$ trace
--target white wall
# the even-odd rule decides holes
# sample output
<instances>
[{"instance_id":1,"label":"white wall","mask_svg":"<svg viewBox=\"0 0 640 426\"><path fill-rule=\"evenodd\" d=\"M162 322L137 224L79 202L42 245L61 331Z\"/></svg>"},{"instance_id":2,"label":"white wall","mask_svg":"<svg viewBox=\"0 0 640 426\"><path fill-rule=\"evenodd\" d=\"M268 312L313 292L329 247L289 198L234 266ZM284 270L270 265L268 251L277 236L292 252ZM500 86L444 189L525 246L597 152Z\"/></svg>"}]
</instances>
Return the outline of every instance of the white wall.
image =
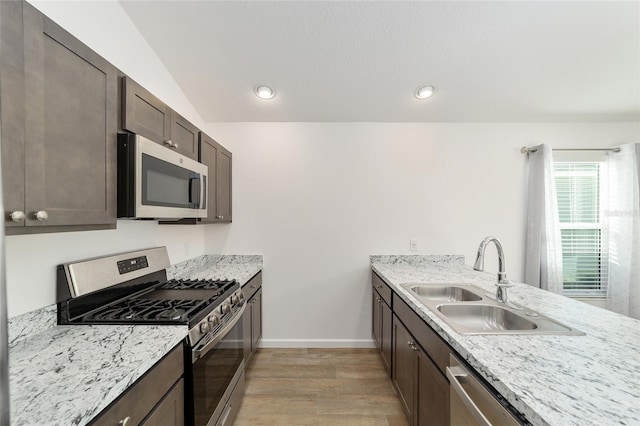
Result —
<instances>
[{"instance_id":1,"label":"white wall","mask_svg":"<svg viewBox=\"0 0 640 426\"><path fill-rule=\"evenodd\" d=\"M154 222L119 221L117 230L14 236L7 236L6 241L8 308L8 316L13 316L55 303L55 266L60 263L95 256L159 245L167 245L172 264L204 253L203 226L161 226ZM182 91L118 3L114 1L74 2L41 1L29 1L45 14L134 79L143 85L196 125L201 126L202 120Z\"/></svg>"},{"instance_id":2,"label":"white wall","mask_svg":"<svg viewBox=\"0 0 640 426\"><path fill-rule=\"evenodd\" d=\"M206 227L205 250L212 253L264 253L264 345L316 345L367 344L370 340L369 254L408 253L410 238L419 239L419 252L425 254L465 254L468 264L473 262L479 242L487 235L495 235L502 240L506 250L506 268L510 279L521 280L523 272L526 195L526 156L520 153L520 146L546 142L555 147L603 147L640 140L640 126L636 123L604 124L542 124L522 123L500 124L283 123L209 123L208 130L221 143L233 151L234 220L233 226ZM486 263L487 270L496 270L497 262L492 248Z\"/></svg>"}]
</instances>

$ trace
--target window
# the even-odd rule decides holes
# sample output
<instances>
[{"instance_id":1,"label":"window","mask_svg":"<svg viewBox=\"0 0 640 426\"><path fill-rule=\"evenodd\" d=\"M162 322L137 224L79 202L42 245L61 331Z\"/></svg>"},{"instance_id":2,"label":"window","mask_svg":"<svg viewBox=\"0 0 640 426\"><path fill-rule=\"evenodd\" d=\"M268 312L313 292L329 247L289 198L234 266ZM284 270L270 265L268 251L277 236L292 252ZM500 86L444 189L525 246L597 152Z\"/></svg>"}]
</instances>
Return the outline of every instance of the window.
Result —
<instances>
[{"instance_id":1,"label":"window","mask_svg":"<svg viewBox=\"0 0 640 426\"><path fill-rule=\"evenodd\" d=\"M575 297L606 297L607 289L607 268L606 231L603 221L606 199L606 172L607 164L605 159L593 160L565 161L566 157L554 154L554 173L556 185L562 244L563 272L563 287L565 295Z\"/></svg>"}]
</instances>

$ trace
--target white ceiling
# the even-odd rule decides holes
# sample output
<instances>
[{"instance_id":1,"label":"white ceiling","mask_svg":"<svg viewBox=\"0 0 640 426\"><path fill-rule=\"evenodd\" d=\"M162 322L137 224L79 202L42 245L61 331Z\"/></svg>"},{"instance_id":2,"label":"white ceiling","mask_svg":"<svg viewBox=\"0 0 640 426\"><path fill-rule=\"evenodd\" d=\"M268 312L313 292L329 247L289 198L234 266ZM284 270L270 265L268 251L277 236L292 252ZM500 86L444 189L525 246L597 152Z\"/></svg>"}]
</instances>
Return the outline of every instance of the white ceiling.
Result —
<instances>
[{"instance_id":1,"label":"white ceiling","mask_svg":"<svg viewBox=\"0 0 640 426\"><path fill-rule=\"evenodd\" d=\"M623 2L469 2L253 1L134 1L119 1L206 122L238 121L421 122L491 121L640 121L640 1ZM260 82L274 87L277 96L270 101L259 100L251 91ZM413 97L414 90L424 82L436 86L435 96L422 102Z\"/></svg>"}]
</instances>

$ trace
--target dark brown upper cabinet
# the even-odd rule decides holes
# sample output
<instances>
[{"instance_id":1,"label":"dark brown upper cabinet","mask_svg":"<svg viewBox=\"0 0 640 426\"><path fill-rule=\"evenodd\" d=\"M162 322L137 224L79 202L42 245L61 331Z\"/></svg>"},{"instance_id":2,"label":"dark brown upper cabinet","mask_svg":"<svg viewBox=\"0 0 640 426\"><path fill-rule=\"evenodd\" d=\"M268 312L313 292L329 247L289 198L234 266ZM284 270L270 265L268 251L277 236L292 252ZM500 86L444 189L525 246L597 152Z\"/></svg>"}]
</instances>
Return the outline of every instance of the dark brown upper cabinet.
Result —
<instances>
[{"instance_id":1,"label":"dark brown upper cabinet","mask_svg":"<svg viewBox=\"0 0 640 426\"><path fill-rule=\"evenodd\" d=\"M165 104L143 87L128 77L122 78L123 90L123 97L124 101L122 114L123 120L122 125L124 129L145 137L161 144L170 141L171 137L171 109Z\"/></svg>"},{"instance_id":2,"label":"dark brown upper cabinet","mask_svg":"<svg viewBox=\"0 0 640 426\"><path fill-rule=\"evenodd\" d=\"M194 160L198 160L198 128L161 101L150 92L129 77L123 77L122 85L124 102L122 127L126 130L138 134L176 151Z\"/></svg>"},{"instance_id":3,"label":"dark brown upper cabinet","mask_svg":"<svg viewBox=\"0 0 640 426\"><path fill-rule=\"evenodd\" d=\"M31 233L114 228L116 223L116 191L117 71L115 67L26 2L4 2L0 5L2 49L1 69L2 141L2 157L6 229L8 234Z\"/></svg>"},{"instance_id":4,"label":"dark brown upper cabinet","mask_svg":"<svg viewBox=\"0 0 640 426\"><path fill-rule=\"evenodd\" d=\"M206 219L202 219L203 223L224 222L232 222L232 153L204 133L200 131L200 150L199 161L209 167L208 198L208 215Z\"/></svg>"},{"instance_id":5,"label":"dark brown upper cabinet","mask_svg":"<svg viewBox=\"0 0 640 426\"><path fill-rule=\"evenodd\" d=\"M171 112L171 141L169 146L183 155L198 161L198 139L199 129L183 117L173 110Z\"/></svg>"}]
</instances>

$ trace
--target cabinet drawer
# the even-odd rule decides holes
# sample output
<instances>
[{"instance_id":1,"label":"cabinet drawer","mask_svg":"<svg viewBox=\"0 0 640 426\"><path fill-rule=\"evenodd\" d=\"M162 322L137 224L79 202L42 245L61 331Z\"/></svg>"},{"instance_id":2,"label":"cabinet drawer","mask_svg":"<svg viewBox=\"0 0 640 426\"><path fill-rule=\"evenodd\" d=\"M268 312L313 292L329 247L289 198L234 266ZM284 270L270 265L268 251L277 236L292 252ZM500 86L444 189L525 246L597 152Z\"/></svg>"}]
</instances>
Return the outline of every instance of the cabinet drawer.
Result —
<instances>
[{"instance_id":1,"label":"cabinet drawer","mask_svg":"<svg viewBox=\"0 0 640 426\"><path fill-rule=\"evenodd\" d=\"M392 301L392 295L391 297L392 292L390 288L383 282L381 278L374 273L372 273L372 285L377 292L379 293L382 298L387 304L387 305L391 307Z\"/></svg>"},{"instance_id":2,"label":"cabinet drawer","mask_svg":"<svg viewBox=\"0 0 640 426\"><path fill-rule=\"evenodd\" d=\"M245 295L245 299L248 300L252 298L262 286L262 272L260 271L248 282L243 286L243 290Z\"/></svg>"},{"instance_id":3,"label":"cabinet drawer","mask_svg":"<svg viewBox=\"0 0 640 426\"><path fill-rule=\"evenodd\" d=\"M95 425L117 425L122 420L129 417L130 424L140 424L171 389L183 374L184 368L183 347L181 343L153 367L90 424Z\"/></svg>"},{"instance_id":4,"label":"cabinet drawer","mask_svg":"<svg viewBox=\"0 0 640 426\"><path fill-rule=\"evenodd\" d=\"M395 314L397 315L417 341L426 351L442 373L446 375L446 368L449 364L449 356L451 351L446 343L435 332L432 328L428 325L398 296L394 293L393 309Z\"/></svg>"}]
</instances>

